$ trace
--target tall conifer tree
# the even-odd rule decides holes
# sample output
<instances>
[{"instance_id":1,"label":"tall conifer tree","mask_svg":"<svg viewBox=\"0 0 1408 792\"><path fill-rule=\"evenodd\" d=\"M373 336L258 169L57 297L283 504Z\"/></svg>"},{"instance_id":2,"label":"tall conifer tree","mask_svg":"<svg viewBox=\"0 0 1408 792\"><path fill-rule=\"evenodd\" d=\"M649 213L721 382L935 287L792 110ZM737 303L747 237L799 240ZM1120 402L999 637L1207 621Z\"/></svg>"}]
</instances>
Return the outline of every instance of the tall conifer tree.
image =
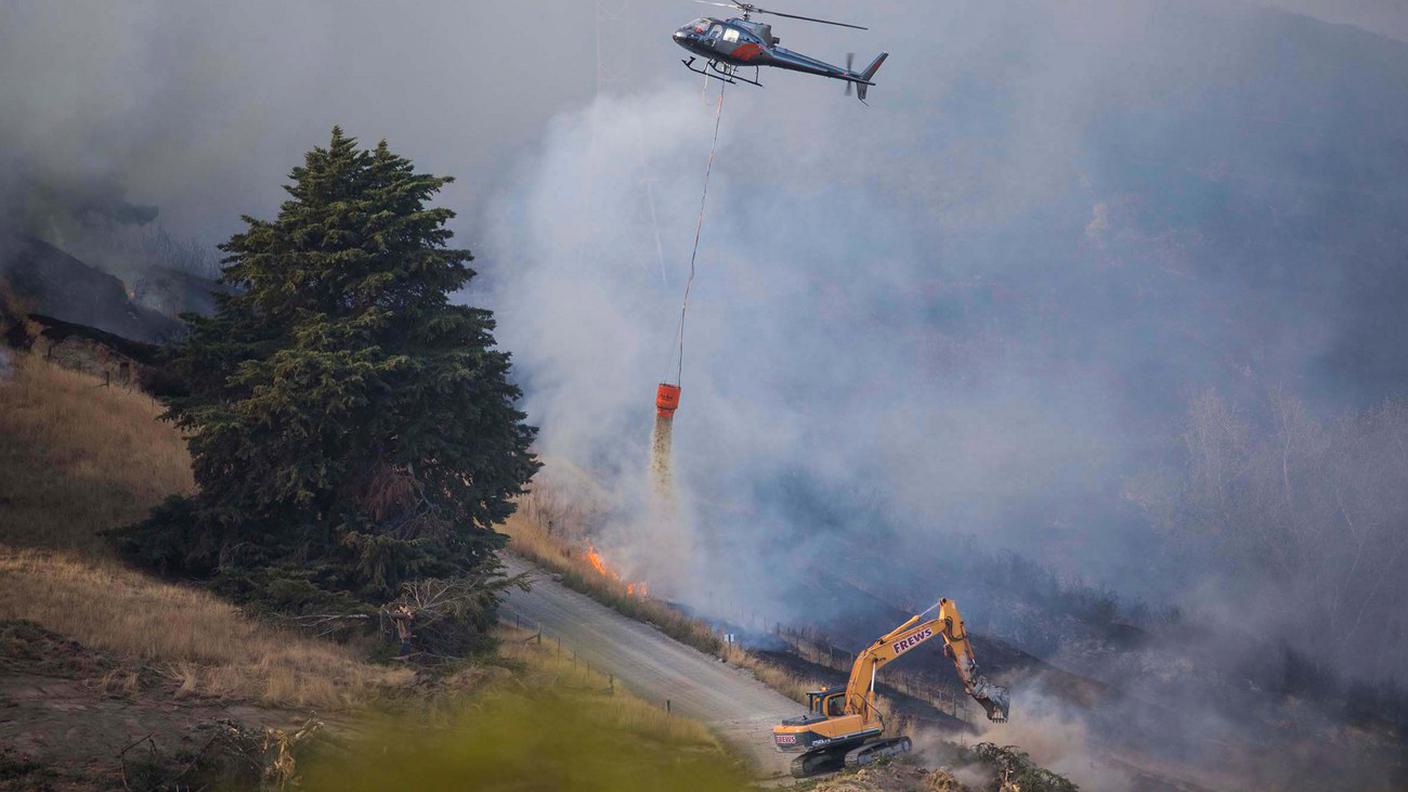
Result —
<instances>
[{"instance_id":1,"label":"tall conifer tree","mask_svg":"<svg viewBox=\"0 0 1408 792\"><path fill-rule=\"evenodd\" d=\"M521 394L508 380L509 355L494 348L492 313L449 301L473 276L470 252L449 247L451 210L426 205L450 179L420 173L383 143L367 151L335 127L328 148L315 148L291 174L288 196L273 222L244 217L247 228L225 243L224 282L230 286L213 317L187 317L192 331L166 356L183 389L167 398L168 416L187 432L200 494L168 501L144 523L119 532L122 546L140 561L184 573L223 576L237 589L296 609L298 598L315 601L314 592L335 592L368 602L391 597L402 582L421 577L483 574L498 567L493 552L504 539L491 528L512 514L512 500L537 467L528 449L534 432L514 405Z\"/></svg>"}]
</instances>

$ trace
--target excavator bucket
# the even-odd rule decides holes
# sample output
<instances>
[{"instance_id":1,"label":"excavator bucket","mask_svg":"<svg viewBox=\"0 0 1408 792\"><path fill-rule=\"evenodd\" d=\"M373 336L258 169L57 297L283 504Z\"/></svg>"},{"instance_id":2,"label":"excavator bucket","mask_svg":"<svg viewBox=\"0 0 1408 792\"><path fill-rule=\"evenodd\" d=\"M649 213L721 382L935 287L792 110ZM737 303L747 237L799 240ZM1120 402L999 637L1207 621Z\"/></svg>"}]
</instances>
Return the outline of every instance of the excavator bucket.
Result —
<instances>
[{"instance_id":1,"label":"excavator bucket","mask_svg":"<svg viewBox=\"0 0 1408 792\"><path fill-rule=\"evenodd\" d=\"M995 722L1006 722L1008 718L1010 702L1009 692L1007 688L991 682L982 674L977 674L967 691L972 698L983 707L989 720Z\"/></svg>"}]
</instances>

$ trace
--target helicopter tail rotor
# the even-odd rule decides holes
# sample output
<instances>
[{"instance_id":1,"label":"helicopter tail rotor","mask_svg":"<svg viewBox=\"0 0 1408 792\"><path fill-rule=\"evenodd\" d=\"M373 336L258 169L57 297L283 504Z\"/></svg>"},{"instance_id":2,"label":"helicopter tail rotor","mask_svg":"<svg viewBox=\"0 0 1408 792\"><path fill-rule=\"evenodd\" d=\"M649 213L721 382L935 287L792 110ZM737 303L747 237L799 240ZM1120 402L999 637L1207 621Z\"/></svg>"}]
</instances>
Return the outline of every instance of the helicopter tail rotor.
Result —
<instances>
[{"instance_id":1,"label":"helicopter tail rotor","mask_svg":"<svg viewBox=\"0 0 1408 792\"><path fill-rule=\"evenodd\" d=\"M861 102L865 102L868 87L873 84L872 79L888 56L888 52L881 52L860 75L862 81L858 82L857 93L858 98Z\"/></svg>"},{"instance_id":2,"label":"helicopter tail rotor","mask_svg":"<svg viewBox=\"0 0 1408 792\"><path fill-rule=\"evenodd\" d=\"M847 73L853 73L853 65L855 54L854 52L848 52L846 56L846 69ZM845 95L848 97L852 95L853 83L847 79L845 89Z\"/></svg>"}]
</instances>

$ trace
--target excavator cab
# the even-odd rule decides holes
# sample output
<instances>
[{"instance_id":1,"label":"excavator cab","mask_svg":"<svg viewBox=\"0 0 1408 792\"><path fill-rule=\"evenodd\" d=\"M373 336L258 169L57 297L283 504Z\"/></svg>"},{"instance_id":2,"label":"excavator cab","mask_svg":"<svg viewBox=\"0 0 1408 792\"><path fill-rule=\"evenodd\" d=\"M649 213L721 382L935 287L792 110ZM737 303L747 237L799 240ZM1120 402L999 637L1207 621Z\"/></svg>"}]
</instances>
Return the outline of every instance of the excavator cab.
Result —
<instances>
[{"instance_id":1,"label":"excavator cab","mask_svg":"<svg viewBox=\"0 0 1408 792\"><path fill-rule=\"evenodd\" d=\"M806 693L807 697L808 713L819 715L826 718L837 717L845 714L845 686L839 686Z\"/></svg>"}]
</instances>

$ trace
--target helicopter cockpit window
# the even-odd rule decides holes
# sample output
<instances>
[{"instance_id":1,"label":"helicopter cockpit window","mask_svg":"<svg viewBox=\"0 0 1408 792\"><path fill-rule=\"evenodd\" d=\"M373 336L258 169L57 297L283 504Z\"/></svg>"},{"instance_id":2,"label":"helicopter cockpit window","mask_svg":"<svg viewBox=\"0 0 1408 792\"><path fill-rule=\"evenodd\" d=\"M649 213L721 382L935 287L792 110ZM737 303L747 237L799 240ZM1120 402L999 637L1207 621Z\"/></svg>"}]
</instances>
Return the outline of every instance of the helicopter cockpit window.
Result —
<instances>
[{"instance_id":1,"label":"helicopter cockpit window","mask_svg":"<svg viewBox=\"0 0 1408 792\"><path fill-rule=\"evenodd\" d=\"M715 25L709 30L708 38L718 40L723 34L723 25Z\"/></svg>"},{"instance_id":2,"label":"helicopter cockpit window","mask_svg":"<svg viewBox=\"0 0 1408 792\"><path fill-rule=\"evenodd\" d=\"M687 26L697 33L704 33L708 28L710 24L710 20L706 18L698 18L688 25Z\"/></svg>"},{"instance_id":3,"label":"helicopter cockpit window","mask_svg":"<svg viewBox=\"0 0 1408 792\"><path fill-rule=\"evenodd\" d=\"M738 41L740 35L738 30L730 28L723 33L723 40L727 42L734 42Z\"/></svg>"}]
</instances>

